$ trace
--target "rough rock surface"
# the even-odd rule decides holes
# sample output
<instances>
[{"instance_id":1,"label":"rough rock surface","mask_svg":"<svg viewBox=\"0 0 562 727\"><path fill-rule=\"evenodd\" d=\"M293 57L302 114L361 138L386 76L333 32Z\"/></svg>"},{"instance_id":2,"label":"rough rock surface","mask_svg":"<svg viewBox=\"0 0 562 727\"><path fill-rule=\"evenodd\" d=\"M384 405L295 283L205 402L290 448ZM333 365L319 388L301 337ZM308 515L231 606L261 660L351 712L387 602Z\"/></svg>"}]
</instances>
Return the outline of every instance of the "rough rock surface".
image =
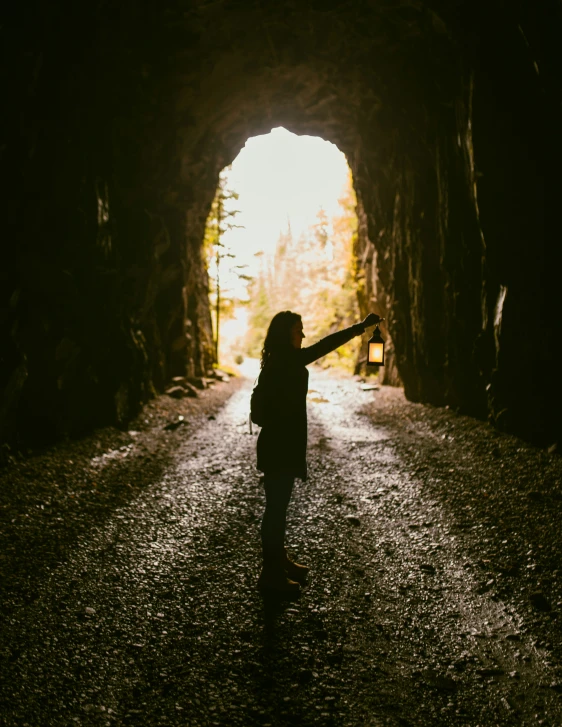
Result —
<instances>
[{"instance_id":1,"label":"rough rock surface","mask_svg":"<svg viewBox=\"0 0 562 727\"><path fill-rule=\"evenodd\" d=\"M407 402L398 388L363 391L358 381L313 370L310 395L310 480L297 484L288 522L292 552L312 567L310 582L296 602L262 599L255 587L259 568L259 523L264 499L254 467L255 437L248 433L247 416L252 379L217 384L194 399L158 398L147 407L129 432L101 429L91 437L12 462L0 475L2 533L0 569L3 575L0 639L0 710L5 726L42 725L336 725L447 725L558 725L562 722L561 542L562 470L561 458L450 411ZM163 427L183 415L187 424L171 432Z\"/></svg>"},{"instance_id":2,"label":"rough rock surface","mask_svg":"<svg viewBox=\"0 0 562 727\"><path fill-rule=\"evenodd\" d=\"M365 308L385 314L395 353L396 371L410 399L451 406L492 420L500 427L541 443L559 441L562 386L558 373L560 236L561 146L559 130L562 70L558 50L562 20L559 4L544 0L531 3L407 1L237 3L174 0L158 3L133 0L118 13L112 5L57 2L16 4L3 24L6 113L0 128L4 194L0 334L0 436L30 440L79 432L102 423L127 421L155 391L162 391L173 376L203 376L213 358L206 278L201 252L203 229L221 168L234 158L248 137L278 125L333 141L345 152L353 172L365 233L359 242Z\"/></svg>"}]
</instances>

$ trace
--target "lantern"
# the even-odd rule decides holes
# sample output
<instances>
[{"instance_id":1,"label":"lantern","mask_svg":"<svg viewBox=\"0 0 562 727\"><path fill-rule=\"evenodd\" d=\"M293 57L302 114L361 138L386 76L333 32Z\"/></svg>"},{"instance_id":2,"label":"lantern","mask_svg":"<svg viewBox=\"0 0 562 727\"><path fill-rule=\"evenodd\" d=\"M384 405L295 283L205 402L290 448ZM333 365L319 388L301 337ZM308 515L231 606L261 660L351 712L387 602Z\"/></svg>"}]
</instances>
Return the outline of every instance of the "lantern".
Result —
<instances>
[{"instance_id":1,"label":"lantern","mask_svg":"<svg viewBox=\"0 0 562 727\"><path fill-rule=\"evenodd\" d=\"M384 365L384 349L385 343L383 339L378 324L374 330L371 338L368 342L368 353L367 364L370 366L374 366L378 367Z\"/></svg>"}]
</instances>

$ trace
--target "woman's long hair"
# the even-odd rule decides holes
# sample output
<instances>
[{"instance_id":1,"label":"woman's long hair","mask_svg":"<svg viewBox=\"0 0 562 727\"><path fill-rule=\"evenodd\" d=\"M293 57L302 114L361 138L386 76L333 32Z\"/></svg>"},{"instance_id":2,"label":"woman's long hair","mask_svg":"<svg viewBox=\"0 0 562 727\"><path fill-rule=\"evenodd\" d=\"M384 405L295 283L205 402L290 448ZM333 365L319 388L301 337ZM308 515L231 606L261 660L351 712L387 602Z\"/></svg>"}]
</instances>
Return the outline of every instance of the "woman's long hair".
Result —
<instances>
[{"instance_id":1,"label":"woman's long hair","mask_svg":"<svg viewBox=\"0 0 562 727\"><path fill-rule=\"evenodd\" d=\"M294 324L302 322L301 316L291 311L283 311L276 314L270 322L261 354L261 368L263 369L265 365L272 355L282 354L292 350L291 334Z\"/></svg>"}]
</instances>

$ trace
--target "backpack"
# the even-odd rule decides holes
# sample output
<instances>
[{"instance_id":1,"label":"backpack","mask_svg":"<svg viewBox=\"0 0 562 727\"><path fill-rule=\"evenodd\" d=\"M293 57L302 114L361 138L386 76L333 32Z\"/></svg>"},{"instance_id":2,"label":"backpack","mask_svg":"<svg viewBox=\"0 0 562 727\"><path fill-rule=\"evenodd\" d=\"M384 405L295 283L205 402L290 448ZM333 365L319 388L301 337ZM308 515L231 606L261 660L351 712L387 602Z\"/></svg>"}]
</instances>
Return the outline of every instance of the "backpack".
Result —
<instances>
[{"instance_id":1,"label":"backpack","mask_svg":"<svg viewBox=\"0 0 562 727\"><path fill-rule=\"evenodd\" d=\"M251 424L253 423L261 427L263 426L265 417L265 393L263 384L260 385L259 378L258 376L257 382L254 387L251 395L250 404L250 432L252 432Z\"/></svg>"}]
</instances>

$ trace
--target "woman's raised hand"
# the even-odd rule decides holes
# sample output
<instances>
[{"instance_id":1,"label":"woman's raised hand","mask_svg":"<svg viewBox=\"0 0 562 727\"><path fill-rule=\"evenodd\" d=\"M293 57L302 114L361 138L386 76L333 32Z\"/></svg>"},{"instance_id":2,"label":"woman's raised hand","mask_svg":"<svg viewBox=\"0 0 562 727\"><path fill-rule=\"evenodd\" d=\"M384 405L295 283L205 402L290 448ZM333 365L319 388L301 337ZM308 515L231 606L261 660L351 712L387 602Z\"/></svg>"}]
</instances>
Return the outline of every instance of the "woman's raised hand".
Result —
<instances>
[{"instance_id":1,"label":"woman's raised hand","mask_svg":"<svg viewBox=\"0 0 562 727\"><path fill-rule=\"evenodd\" d=\"M369 313L362 322L362 323L365 328L376 325L384 319L374 313Z\"/></svg>"}]
</instances>

